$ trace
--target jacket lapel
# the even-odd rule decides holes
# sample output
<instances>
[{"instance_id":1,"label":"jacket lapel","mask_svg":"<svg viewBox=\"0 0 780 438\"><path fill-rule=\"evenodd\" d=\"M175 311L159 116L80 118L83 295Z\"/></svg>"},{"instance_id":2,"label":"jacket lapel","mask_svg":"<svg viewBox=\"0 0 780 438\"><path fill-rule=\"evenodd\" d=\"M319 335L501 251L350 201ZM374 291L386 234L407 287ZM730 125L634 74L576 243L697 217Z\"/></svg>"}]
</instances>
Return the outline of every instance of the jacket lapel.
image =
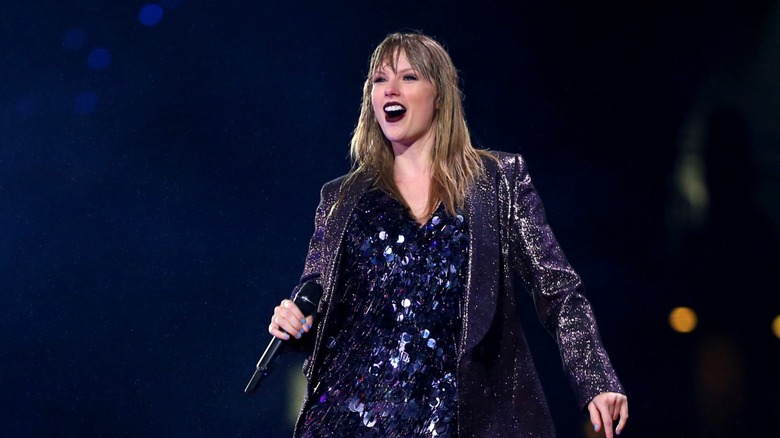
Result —
<instances>
[{"instance_id":1,"label":"jacket lapel","mask_svg":"<svg viewBox=\"0 0 780 438\"><path fill-rule=\"evenodd\" d=\"M469 216L470 242L467 287L464 299L463 327L461 337L461 355L473 348L484 338L490 327L495 314L500 272L500 254L497 176L497 163L491 159L484 159L486 175L475 182L467 193L466 205Z\"/></svg>"},{"instance_id":2,"label":"jacket lapel","mask_svg":"<svg viewBox=\"0 0 780 438\"><path fill-rule=\"evenodd\" d=\"M333 231L326 235L324 254L331 254L335 256L329 258L328 265L325 271L325 294L322 301L327 303L332 302L335 297L330 296L336 289L337 278L336 266L340 258L344 234L351 214L357 203L362 196L372 184L374 178L373 174L363 174L346 187L341 187L339 192L344 191L342 201L336 203L326 219L326 227L333 227Z\"/></svg>"},{"instance_id":3,"label":"jacket lapel","mask_svg":"<svg viewBox=\"0 0 780 438\"><path fill-rule=\"evenodd\" d=\"M491 159L485 159L486 175L476 181L468 191L466 199L466 209L468 213L470 234L469 262L467 284L464 299L464 313L460 355L473 348L483 339L490 327L495 314L500 272L500 247L499 234L497 163ZM362 195L370 188L374 178L373 173L359 177L351 184L341 189L345 191L342 201L337 204L330 213L327 219L329 227L334 227L333 232L327 234L325 244L325 254L340 255L343 236L351 213ZM337 278L336 266L338 262L337 257L330 257L326 271L324 302L331 302L339 297L331 296L335 289Z\"/></svg>"}]
</instances>

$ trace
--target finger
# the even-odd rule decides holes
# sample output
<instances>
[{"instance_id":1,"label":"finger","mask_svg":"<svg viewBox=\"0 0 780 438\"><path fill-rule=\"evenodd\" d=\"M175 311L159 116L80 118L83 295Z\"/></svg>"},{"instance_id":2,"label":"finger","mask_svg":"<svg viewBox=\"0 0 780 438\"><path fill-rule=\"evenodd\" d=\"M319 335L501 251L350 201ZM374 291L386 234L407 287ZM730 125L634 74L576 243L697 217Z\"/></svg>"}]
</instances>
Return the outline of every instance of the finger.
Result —
<instances>
[{"instance_id":1,"label":"finger","mask_svg":"<svg viewBox=\"0 0 780 438\"><path fill-rule=\"evenodd\" d=\"M288 300L283 300L280 305L275 308L275 315L279 316L287 320L298 330L302 327L305 321L300 310L292 301Z\"/></svg>"},{"instance_id":2,"label":"finger","mask_svg":"<svg viewBox=\"0 0 780 438\"><path fill-rule=\"evenodd\" d=\"M627 399L624 395L622 398L622 402L620 406L620 420L616 429L616 434L620 434L625 426L629 415L628 412L628 404Z\"/></svg>"},{"instance_id":3,"label":"finger","mask_svg":"<svg viewBox=\"0 0 780 438\"><path fill-rule=\"evenodd\" d=\"M611 425L607 425L605 422L604 429L603 428L604 432L606 438L613 438L613 431Z\"/></svg>"},{"instance_id":4,"label":"finger","mask_svg":"<svg viewBox=\"0 0 780 438\"><path fill-rule=\"evenodd\" d=\"M298 321L302 321L304 324L305 317L296 304L292 300L287 299L282 301L282 307L290 311L293 315Z\"/></svg>"},{"instance_id":5,"label":"finger","mask_svg":"<svg viewBox=\"0 0 780 438\"><path fill-rule=\"evenodd\" d=\"M305 333L309 329L305 327L307 322L305 317L298 307L293 301L289 300L282 300L281 306L290 313L286 316L288 320L290 320L293 325L298 331L301 334Z\"/></svg>"},{"instance_id":6,"label":"finger","mask_svg":"<svg viewBox=\"0 0 780 438\"><path fill-rule=\"evenodd\" d=\"M275 308L274 315L272 319L272 323L276 324L280 329L294 337L299 338L304 332L301 322L288 310L284 308L280 305Z\"/></svg>"},{"instance_id":7,"label":"finger","mask_svg":"<svg viewBox=\"0 0 780 438\"><path fill-rule=\"evenodd\" d=\"M311 329L313 325L314 318L313 315L308 315L310 316L306 317L306 322L304 325L304 331L308 333Z\"/></svg>"},{"instance_id":8,"label":"finger","mask_svg":"<svg viewBox=\"0 0 780 438\"><path fill-rule=\"evenodd\" d=\"M591 422L594 428L594 431L597 432L601 429L601 422L599 412L592 400L588 405L588 409L590 417Z\"/></svg>"},{"instance_id":9,"label":"finger","mask_svg":"<svg viewBox=\"0 0 780 438\"><path fill-rule=\"evenodd\" d=\"M613 428L612 413L614 410L614 398L603 394L594 400L594 404L598 412L599 419L606 438L613 438Z\"/></svg>"},{"instance_id":10,"label":"finger","mask_svg":"<svg viewBox=\"0 0 780 438\"><path fill-rule=\"evenodd\" d=\"M606 438L613 438L613 422L610 414L608 409L604 408L604 409L600 411L602 421L603 425L603 428Z\"/></svg>"},{"instance_id":11,"label":"finger","mask_svg":"<svg viewBox=\"0 0 780 438\"><path fill-rule=\"evenodd\" d=\"M611 418L613 422L619 418L620 416L620 407L622 403L622 397L621 395L617 395L614 400L614 401L610 403Z\"/></svg>"},{"instance_id":12,"label":"finger","mask_svg":"<svg viewBox=\"0 0 780 438\"><path fill-rule=\"evenodd\" d=\"M281 330L287 333L291 336L299 339L304 332L302 325L292 314L283 312L278 314L273 318L272 322L278 325Z\"/></svg>"},{"instance_id":13,"label":"finger","mask_svg":"<svg viewBox=\"0 0 780 438\"><path fill-rule=\"evenodd\" d=\"M269 329L268 329L270 334L278 338L284 340L288 340L290 336L286 333L280 330L276 324L272 323L270 324L269 325Z\"/></svg>"}]
</instances>

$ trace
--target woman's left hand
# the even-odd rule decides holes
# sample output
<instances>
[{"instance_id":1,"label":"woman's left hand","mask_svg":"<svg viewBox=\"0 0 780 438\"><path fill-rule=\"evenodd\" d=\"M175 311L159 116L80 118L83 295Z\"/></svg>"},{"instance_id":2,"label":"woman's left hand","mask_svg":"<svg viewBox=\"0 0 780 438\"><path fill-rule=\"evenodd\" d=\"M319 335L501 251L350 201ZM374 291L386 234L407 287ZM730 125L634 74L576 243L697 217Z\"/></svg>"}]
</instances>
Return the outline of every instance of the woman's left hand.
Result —
<instances>
[{"instance_id":1,"label":"woman's left hand","mask_svg":"<svg viewBox=\"0 0 780 438\"><path fill-rule=\"evenodd\" d=\"M590 418L596 432L603 429L607 438L613 438L612 426L615 420L620 419L615 431L619 435L625 426L628 416L628 406L627 397L623 394L612 392L606 392L598 395L591 400L588 405L588 410L590 414Z\"/></svg>"}]
</instances>

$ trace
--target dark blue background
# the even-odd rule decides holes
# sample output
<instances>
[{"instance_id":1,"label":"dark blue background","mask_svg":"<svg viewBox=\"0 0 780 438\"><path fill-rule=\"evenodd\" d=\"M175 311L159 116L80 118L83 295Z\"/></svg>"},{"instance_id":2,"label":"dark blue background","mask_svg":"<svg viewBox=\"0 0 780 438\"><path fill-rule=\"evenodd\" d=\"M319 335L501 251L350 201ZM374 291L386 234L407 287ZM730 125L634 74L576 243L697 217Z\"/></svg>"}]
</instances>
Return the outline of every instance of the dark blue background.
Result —
<instances>
[{"instance_id":1,"label":"dark blue background","mask_svg":"<svg viewBox=\"0 0 780 438\"><path fill-rule=\"evenodd\" d=\"M269 337L265 329L274 304L288 295L300 274L321 184L348 171L348 141L356 120L370 51L389 32L415 28L442 40L461 72L467 118L478 146L524 154L562 246L586 283L608 350L630 396L631 420L625 436L743 436L779 428L778 341L768 328L780 311L777 295L778 149L780 12L775 1L536 2L460 1L335 2L161 1L162 20L147 26L138 17L146 2L77 1L5 2L0 19L0 419L2 436L290 436L289 412L301 401L290 376L299 374L300 357L288 352L255 397L242 392ZM523 312L560 436L581 436L588 427L566 382L552 338L541 332L531 311ZM703 163L710 204L701 221L687 220L677 171L687 155ZM692 306L699 314L699 329L685 336L668 328L667 313L677 305Z\"/></svg>"}]
</instances>

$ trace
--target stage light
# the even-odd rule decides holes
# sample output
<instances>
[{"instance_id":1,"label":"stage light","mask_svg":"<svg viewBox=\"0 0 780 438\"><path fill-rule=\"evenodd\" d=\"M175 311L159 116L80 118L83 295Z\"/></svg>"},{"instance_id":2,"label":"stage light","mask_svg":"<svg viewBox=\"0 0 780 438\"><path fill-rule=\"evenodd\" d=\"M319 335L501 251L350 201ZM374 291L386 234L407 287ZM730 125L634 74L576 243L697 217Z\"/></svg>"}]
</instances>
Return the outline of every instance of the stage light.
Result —
<instances>
[{"instance_id":1,"label":"stage light","mask_svg":"<svg viewBox=\"0 0 780 438\"><path fill-rule=\"evenodd\" d=\"M93 113L96 108L97 104L97 97L94 93L90 92L85 92L78 95L75 99L74 106L74 110L79 114L85 115Z\"/></svg>"},{"instance_id":2,"label":"stage light","mask_svg":"<svg viewBox=\"0 0 780 438\"><path fill-rule=\"evenodd\" d=\"M98 48L91 51L88 57L88 64L91 69L96 70L101 70L107 68L110 64L112 55L108 49L102 48Z\"/></svg>"},{"instance_id":3,"label":"stage light","mask_svg":"<svg viewBox=\"0 0 780 438\"><path fill-rule=\"evenodd\" d=\"M159 23L163 17L163 9L158 5L153 3L143 6L138 15L138 18L141 23L147 26L153 26Z\"/></svg>"},{"instance_id":4,"label":"stage light","mask_svg":"<svg viewBox=\"0 0 780 438\"><path fill-rule=\"evenodd\" d=\"M599 432L598 434L595 430L594 432L594 427L589 418L588 419L584 419L582 425L583 436L587 438L595 438L599 436Z\"/></svg>"},{"instance_id":5,"label":"stage light","mask_svg":"<svg viewBox=\"0 0 780 438\"><path fill-rule=\"evenodd\" d=\"M81 49L84 45L86 41L86 33L79 29L74 28L68 31L62 36L61 43L64 48L69 51L75 52Z\"/></svg>"},{"instance_id":6,"label":"stage light","mask_svg":"<svg viewBox=\"0 0 780 438\"><path fill-rule=\"evenodd\" d=\"M307 387L307 381L305 376L298 367L294 367L288 372L287 381L287 399L288 403L286 416L289 426L294 426L301 408L301 396L306 393Z\"/></svg>"},{"instance_id":7,"label":"stage light","mask_svg":"<svg viewBox=\"0 0 780 438\"><path fill-rule=\"evenodd\" d=\"M778 315L778 316L774 318L772 325L772 329L775 336L779 338L780 338L780 315Z\"/></svg>"},{"instance_id":8,"label":"stage light","mask_svg":"<svg viewBox=\"0 0 780 438\"><path fill-rule=\"evenodd\" d=\"M669 324L674 331L681 333L688 333L693 331L697 325L697 315L693 309L686 307L677 307L670 312L669 317Z\"/></svg>"}]
</instances>

